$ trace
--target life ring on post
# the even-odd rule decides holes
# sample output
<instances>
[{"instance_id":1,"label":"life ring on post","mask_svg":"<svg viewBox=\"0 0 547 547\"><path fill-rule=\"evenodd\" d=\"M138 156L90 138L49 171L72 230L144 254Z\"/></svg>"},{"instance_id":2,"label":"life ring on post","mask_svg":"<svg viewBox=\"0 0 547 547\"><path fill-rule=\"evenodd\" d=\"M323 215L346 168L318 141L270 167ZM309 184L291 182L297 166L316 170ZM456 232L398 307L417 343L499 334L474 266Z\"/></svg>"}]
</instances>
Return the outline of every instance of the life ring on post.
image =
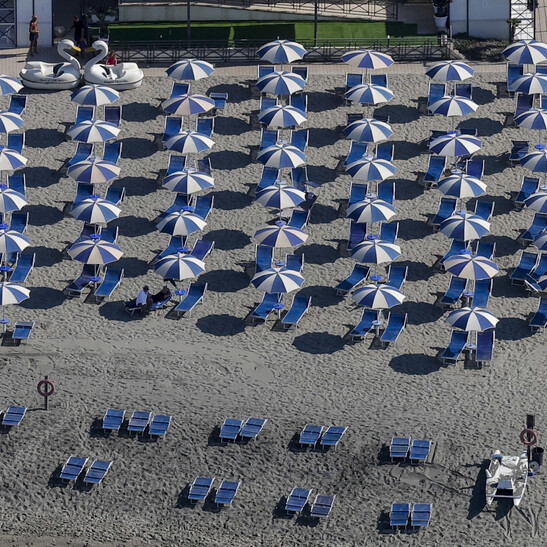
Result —
<instances>
[{"instance_id":1,"label":"life ring on post","mask_svg":"<svg viewBox=\"0 0 547 547\"><path fill-rule=\"evenodd\" d=\"M538 435L536 431L532 429L524 429L520 434L520 439L523 444L527 446L531 446L536 444L538 440Z\"/></svg>"},{"instance_id":2,"label":"life ring on post","mask_svg":"<svg viewBox=\"0 0 547 547\"><path fill-rule=\"evenodd\" d=\"M39 395L43 397L48 397L54 394L55 390L55 385L52 381L48 379L44 379L39 382L37 387Z\"/></svg>"}]
</instances>

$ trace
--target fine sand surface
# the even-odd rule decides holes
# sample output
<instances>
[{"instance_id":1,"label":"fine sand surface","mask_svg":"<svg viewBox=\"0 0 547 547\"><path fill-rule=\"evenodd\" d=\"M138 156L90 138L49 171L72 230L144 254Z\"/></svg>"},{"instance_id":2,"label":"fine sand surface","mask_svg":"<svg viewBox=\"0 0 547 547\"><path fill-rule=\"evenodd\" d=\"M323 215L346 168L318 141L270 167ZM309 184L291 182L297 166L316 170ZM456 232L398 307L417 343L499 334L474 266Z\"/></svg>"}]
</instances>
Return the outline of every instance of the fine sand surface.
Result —
<instances>
[{"instance_id":1,"label":"fine sand surface","mask_svg":"<svg viewBox=\"0 0 547 547\"><path fill-rule=\"evenodd\" d=\"M511 139L537 140L537 133L502 126L506 112L514 110L512 99L495 99L499 74L480 74L473 80L479 111L463 121L463 126L478 127L484 146L478 157L486 159L487 198L497 205L491 231L501 272L495 280L490 309L499 319L494 361L482 370L441 367L435 356L448 342L451 331L435 301L448 286L449 278L431 267L448 248L449 240L426 225L427 216L436 210L441 193L424 189L416 183L417 174L426 170L428 154L422 142L433 128L448 129L449 119L418 115L416 98L427 92L427 77L392 74L389 83L397 98L376 111L391 116L395 146L397 217L402 256L396 261L409 266L405 303L396 310L408 312L408 326L396 345L385 350L369 348L370 342L352 343L343 338L362 315L349 298L336 297L333 287L352 270L352 258L341 258L337 246L348 237L349 221L338 214L339 204L349 196L350 178L334 171L350 144L339 136L347 114L361 109L342 105L343 75L316 75L309 81L309 174L321 186L308 229L309 241L299 250L305 254L303 293L313 297L313 306L296 332L278 332L272 324L249 326L244 319L263 295L253 288L244 268L254 259L253 231L275 218L273 213L247 197L248 184L258 181L261 166L249 158L249 146L258 144L260 131L249 128L249 112L259 108L246 83L234 77L215 77L195 83L194 91L228 91L230 104L216 120L215 146L210 155L215 174L215 206L203 236L215 241L215 251L206 261L209 292L191 317L172 321L163 310L145 318L129 318L120 301L134 297L144 283L159 291L163 282L148 263L170 238L156 230L153 220L174 198L156 185L157 171L167 166L168 152L158 151L153 139L164 127L158 100L169 96L170 79L148 77L141 88L121 94L124 111L122 177L114 183L126 187L119 227L125 277L112 302L99 305L62 296L65 285L77 276L82 265L63 256L60 250L77 237L82 224L61 212L75 194L75 183L55 172L76 147L61 132L76 114L68 92L30 93L25 119L30 250L37 253L36 267L29 280L31 299L6 311L11 320L33 320L38 323L27 346L0 347L4 407L15 403L30 407L21 427L1 437L0 540L1 545L41 545L328 546L400 544L407 545L545 545L546 537L543 504L547 491L542 472L531 479L520 508L508 512L504 505L484 509L484 463L495 449L517 455L526 412L536 414L540 436L545 428L545 334L532 335L526 323L538 300L509 284L508 274L518 262L517 235L532 221L533 211L514 211L510 198L526 171L506 162ZM108 407L171 414L174 420L165 440L144 442L122 435L105 438L94 429ZM312 493L337 494L334 510L327 522L314 525L305 519L286 519L278 508L293 486L314 488ZM71 486L61 488L55 480L60 466L71 454L115 461L102 487L89 492ZM187 485L198 475L241 480L242 485L232 508L217 511L209 505L186 506ZM394 536L386 526L386 515L392 501L432 502L434 514L428 531ZM433 461L422 468L387 464L386 446L394 434L434 440ZM306 423L350 426L337 452L298 451L293 439ZM269 421L256 443L220 446L216 435L224 418L266 417ZM47 373L58 384L48 412L42 411L35 384Z\"/></svg>"}]
</instances>

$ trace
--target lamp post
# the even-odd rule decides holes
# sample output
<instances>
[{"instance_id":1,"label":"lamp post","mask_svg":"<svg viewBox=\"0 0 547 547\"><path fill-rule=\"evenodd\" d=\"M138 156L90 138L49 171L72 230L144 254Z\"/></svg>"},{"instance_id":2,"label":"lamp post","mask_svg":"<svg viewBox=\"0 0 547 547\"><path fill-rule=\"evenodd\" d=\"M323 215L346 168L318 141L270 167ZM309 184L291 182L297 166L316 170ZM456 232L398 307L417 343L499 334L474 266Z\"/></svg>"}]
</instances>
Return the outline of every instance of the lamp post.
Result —
<instances>
[{"instance_id":1,"label":"lamp post","mask_svg":"<svg viewBox=\"0 0 547 547\"><path fill-rule=\"evenodd\" d=\"M187 46L188 50L190 48L191 40L191 4L190 0L187 0Z\"/></svg>"}]
</instances>

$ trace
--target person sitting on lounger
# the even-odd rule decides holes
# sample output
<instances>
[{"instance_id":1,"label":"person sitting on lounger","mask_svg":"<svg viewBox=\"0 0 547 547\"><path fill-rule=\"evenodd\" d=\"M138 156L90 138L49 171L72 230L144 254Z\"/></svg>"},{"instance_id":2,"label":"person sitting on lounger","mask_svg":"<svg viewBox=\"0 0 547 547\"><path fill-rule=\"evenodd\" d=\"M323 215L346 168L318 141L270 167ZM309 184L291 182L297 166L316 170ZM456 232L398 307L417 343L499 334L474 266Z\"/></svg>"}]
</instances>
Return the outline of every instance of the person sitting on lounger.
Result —
<instances>
[{"instance_id":1,"label":"person sitting on lounger","mask_svg":"<svg viewBox=\"0 0 547 547\"><path fill-rule=\"evenodd\" d=\"M160 302L171 296L171 292L167 285L164 285L162 289L157 293L153 295L152 296L152 301L153 303Z\"/></svg>"},{"instance_id":2,"label":"person sitting on lounger","mask_svg":"<svg viewBox=\"0 0 547 547\"><path fill-rule=\"evenodd\" d=\"M142 290L138 294L135 300L135 306L140 306L143 313L148 313L153 303L152 295L151 297L148 286L144 286Z\"/></svg>"}]
</instances>

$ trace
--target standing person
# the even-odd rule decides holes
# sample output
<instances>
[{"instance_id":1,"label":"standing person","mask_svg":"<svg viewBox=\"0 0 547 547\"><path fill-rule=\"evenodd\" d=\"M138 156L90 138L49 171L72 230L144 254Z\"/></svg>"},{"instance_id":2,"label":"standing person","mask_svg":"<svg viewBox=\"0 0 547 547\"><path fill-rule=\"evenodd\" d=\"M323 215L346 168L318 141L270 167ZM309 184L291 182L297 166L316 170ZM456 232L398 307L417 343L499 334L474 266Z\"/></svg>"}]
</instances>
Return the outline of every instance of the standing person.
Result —
<instances>
[{"instance_id":1,"label":"standing person","mask_svg":"<svg viewBox=\"0 0 547 547\"><path fill-rule=\"evenodd\" d=\"M74 16L73 19L73 23L70 29L74 28L74 43L75 45L79 45L83 37L84 28L84 24L80 19L78 16Z\"/></svg>"},{"instance_id":2,"label":"standing person","mask_svg":"<svg viewBox=\"0 0 547 547\"><path fill-rule=\"evenodd\" d=\"M109 54L109 56L107 60L106 65L111 65L109 66L116 65L117 65L116 51L110 51Z\"/></svg>"},{"instance_id":3,"label":"standing person","mask_svg":"<svg viewBox=\"0 0 547 547\"><path fill-rule=\"evenodd\" d=\"M34 48L34 53L38 54L37 47L37 43L39 35L38 19L36 15L33 15L29 24L29 38L30 42L29 55L32 56L33 54L33 50Z\"/></svg>"}]
</instances>

